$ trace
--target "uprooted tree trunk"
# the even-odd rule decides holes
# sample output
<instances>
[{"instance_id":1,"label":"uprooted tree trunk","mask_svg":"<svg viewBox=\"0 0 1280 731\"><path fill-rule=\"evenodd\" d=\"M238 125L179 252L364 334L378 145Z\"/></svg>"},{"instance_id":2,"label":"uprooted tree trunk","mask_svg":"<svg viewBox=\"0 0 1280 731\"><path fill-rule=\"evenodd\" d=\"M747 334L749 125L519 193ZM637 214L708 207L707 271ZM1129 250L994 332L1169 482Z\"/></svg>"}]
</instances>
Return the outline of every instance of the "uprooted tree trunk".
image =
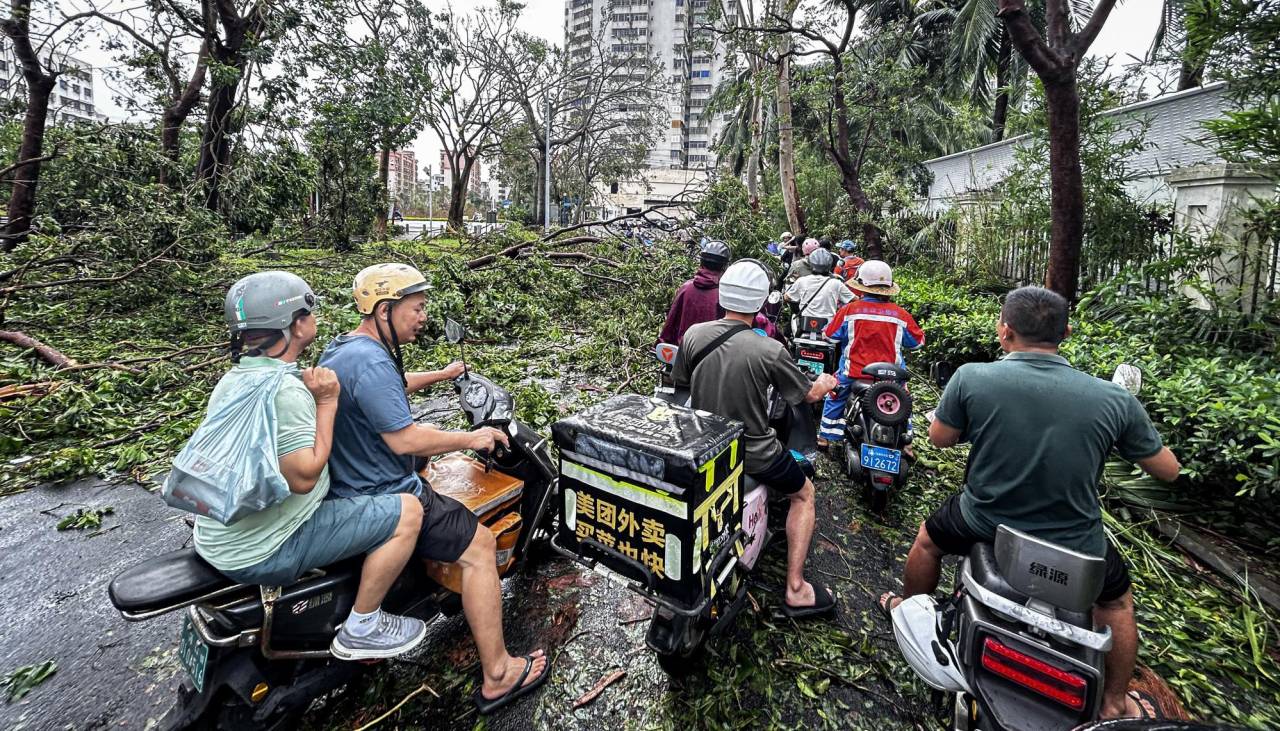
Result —
<instances>
[{"instance_id":1,"label":"uprooted tree trunk","mask_svg":"<svg viewBox=\"0 0 1280 731\"><path fill-rule=\"evenodd\" d=\"M1083 232L1084 198L1079 146L1080 104L1077 81L1078 65L1114 7L1115 0L1100 0L1088 20L1078 33L1072 31L1071 12L1067 0L1046 0L1046 36L1042 37L1027 13L1024 0L999 0L998 14L1008 29L1013 44L1042 81L1045 91L1050 157L1051 201L1051 229L1049 262L1044 285L1072 301L1077 297Z\"/></svg>"},{"instance_id":2,"label":"uprooted tree trunk","mask_svg":"<svg viewBox=\"0 0 1280 731\"><path fill-rule=\"evenodd\" d=\"M790 56L786 52L778 62L778 80L777 105L779 136L779 174L783 201L790 229L796 237L803 238L807 232L804 211L799 199L795 168L795 148L790 81Z\"/></svg>"},{"instance_id":3,"label":"uprooted tree trunk","mask_svg":"<svg viewBox=\"0 0 1280 731\"><path fill-rule=\"evenodd\" d=\"M12 173L12 187L7 212L9 218L0 250L9 251L27 238L35 214L37 189L42 165L42 152L50 98L60 70L44 69L31 43L30 28L31 0L11 0L11 15L0 23L13 48L13 53L20 65L27 94L22 136L16 160L30 162Z\"/></svg>"}]
</instances>

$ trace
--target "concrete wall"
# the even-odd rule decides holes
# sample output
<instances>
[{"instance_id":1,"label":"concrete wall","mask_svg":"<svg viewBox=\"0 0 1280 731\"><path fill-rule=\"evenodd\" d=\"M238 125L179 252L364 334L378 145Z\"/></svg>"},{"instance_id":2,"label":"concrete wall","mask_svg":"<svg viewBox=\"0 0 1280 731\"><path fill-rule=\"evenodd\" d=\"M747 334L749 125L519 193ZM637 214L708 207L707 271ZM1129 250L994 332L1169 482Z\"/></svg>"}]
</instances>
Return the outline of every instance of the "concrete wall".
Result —
<instances>
[{"instance_id":1,"label":"concrete wall","mask_svg":"<svg viewBox=\"0 0 1280 731\"><path fill-rule=\"evenodd\" d=\"M1174 169L1197 164L1223 162L1210 148L1202 143L1206 136L1200 122L1220 117L1231 105L1225 83L1219 83L1119 108L1104 114L1121 119L1121 128L1117 136L1123 138L1144 124L1148 125L1145 138L1150 148L1133 155L1129 161L1132 170L1141 174L1139 179L1130 185L1130 192L1141 201L1167 202L1172 200L1172 191L1165 182L1165 176ZM956 197L989 189L1003 178L1014 164L1014 150L1028 142L1029 137L1025 135L1000 142L928 161L923 164L934 176L924 208L935 211L948 209Z\"/></svg>"}]
</instances>

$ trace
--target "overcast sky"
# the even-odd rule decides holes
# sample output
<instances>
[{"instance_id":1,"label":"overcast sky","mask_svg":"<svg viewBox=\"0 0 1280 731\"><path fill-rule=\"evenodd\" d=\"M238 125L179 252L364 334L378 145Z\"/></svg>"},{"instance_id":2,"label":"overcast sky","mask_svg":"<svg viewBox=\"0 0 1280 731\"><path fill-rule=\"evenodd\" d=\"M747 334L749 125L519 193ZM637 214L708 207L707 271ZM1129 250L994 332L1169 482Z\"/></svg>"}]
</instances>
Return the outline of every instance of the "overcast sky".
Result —
<instances>
[{"instance_id":1,"label":"overcast sky","mask_svg":"<svg viewBox=\"0 0 1280 731\"><path fill-rule=\"evenodd\" d=\"M1145 55L1158 23L1163 0L1120 0L1091 49L1091 55L1113 56L1115 65L1122 66L1141 58ZM519 22L522 29L557 44L563 43L564 0L526 0L527 4ZM439 142L430 131L421 134L414 144L420 166L430 163L435 170L439 168ZM90 42L81 54L87 62L103 65L109 63L107 55L97 49L95 42ZM98 93L99 110L115 118L124 118L124 112L109 99L109 95ZM462 14L486 4L491 4L493 0L453 0L452 6L455 13ZM429 4L443 11L445 3L428 0Z\"/></svg>"}]
</instances>

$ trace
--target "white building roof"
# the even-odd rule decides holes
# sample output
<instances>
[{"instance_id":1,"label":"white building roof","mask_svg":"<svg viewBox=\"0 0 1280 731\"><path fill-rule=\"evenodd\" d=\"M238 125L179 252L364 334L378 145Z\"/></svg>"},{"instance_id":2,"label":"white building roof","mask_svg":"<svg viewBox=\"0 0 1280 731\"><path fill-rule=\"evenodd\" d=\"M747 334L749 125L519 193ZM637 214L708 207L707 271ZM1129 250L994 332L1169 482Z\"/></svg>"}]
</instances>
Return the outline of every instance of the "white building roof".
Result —
<instances>
[{"instance_id":1,"label":"white building roof","mask_svg":"<svg viewBox=\"0 0 1280 731\"><path fill-rule=\"evenodd\" d=\"M1117 136L1122 137L1145 122L1148 126L1145 138L1150 147L1133 155L1129 161L1132 170L1146 180L1145 189L1148 194L1163 187L1163 176L1175 168L1200 163L1221 162L1221 158L1205 142L1207 135L1200 122L1220 117L1234 105L1227 95L1226 82L1220 82L1195 89L1174 93L1104 112L1104 116L1118 117L1121 121ZM926 205L931 210L947 208L955 197L989 189L1006 175L1014 162L1014 151L1030 139L1030 135L1022 135L1010 139L923 162L933 176Z\"/></svg>"}]
</instances>

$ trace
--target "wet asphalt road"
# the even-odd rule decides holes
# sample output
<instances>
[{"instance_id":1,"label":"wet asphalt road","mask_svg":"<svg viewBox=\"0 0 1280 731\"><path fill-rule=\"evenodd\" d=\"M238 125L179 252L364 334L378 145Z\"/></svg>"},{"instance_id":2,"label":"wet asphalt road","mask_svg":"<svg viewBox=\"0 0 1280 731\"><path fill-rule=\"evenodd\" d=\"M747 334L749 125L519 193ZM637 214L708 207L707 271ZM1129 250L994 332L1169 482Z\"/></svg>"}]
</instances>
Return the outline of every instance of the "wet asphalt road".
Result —
<instances>
[{"instance_id":1,"label":"wet asphalt road","mask_svg":"<svg viewBox=\"0 0 1280 731\"><path fill-rule=\"evenodd\" d=\"M141 623L126 623L110 605L106 585L121 571L153 555L186 546L191 536L181 514L139 485L84 481L61 487L44 487L0 499L0 582L5 598L0 620L0 676L20 666L54 660L59 671L18 703L0 706L0 729L120 728L145 730L166 712L183 674L175 656L180 613ZM707 679L703 669L684 682L669 679L643 642L651 609L629 590L558 557L549 557L529 576L509 576L503 583L506 639L513 654L545 647L555 660L547 685L486 721L491 729L584 729L668 727L698 723L709 697L744 705L734 725L766 726L766 704L754 690L739 694ZM816 708L835 712L847 720L840 728L920 728L920 699L895 687L906 675L891 669L860 676L893 652L891 633L874 612L877 592L893 586L914 530L904 530L902 518L886 526L868 518L859 498L830 461L822 460L818 489L818 522L807 576L832 588L839 602L838 616L815 626L829 629L837 642L853 643L839 653L851 660L821 699L789 699L775 725L817 727ZM370 721L425 684L441 699L422 691L379 728L474 728L479 720L470 698L479 677L475 651L461 615L434 620L427 641L412 655L376 666L344 690L314 705L304 724L309 729L350 729ZM785 541L779 536L766 552L747 608L728 637L716 639L711 661L723 673L751 672L751 663L765 663L793 693L799 673L784 664L813 650L815 645L788 645L795 626L774 616L781 591ZM57 519L81 507L115 509L98 530L56 532ZM447 396L418 403L414 416L421 421L441 423L457 408ZM626 673L586 706L574 703L601 680L619 671ZM724 658L736 646L750 654L732 663ZM841 674L860 674L856 682L838 682Z\"/></svg>"},{"instance_id":2,"label":"wet asphalt road","mask_svg":"<svg viewBox=\"0 0 1280 731\"><path fill-rule=\"evenodd\" d=\"M22 666L54 660L58 671L19 702L0 705L0 729L47 729L144 728L167 709L180 673L175 654L178 614L142 623L126 623L111 606L106 590L111 579L123 570L159 552L181 548L191 535L178 513L167 508L156 495L135 484L112 485L99 481L83 481L60 487L43 487L0 499L0 584L4 608L0 615L0 676ZM108 508L114 509L99 529L56 531L58 519L80 508Z\"/></svg>"}]
</instances>

